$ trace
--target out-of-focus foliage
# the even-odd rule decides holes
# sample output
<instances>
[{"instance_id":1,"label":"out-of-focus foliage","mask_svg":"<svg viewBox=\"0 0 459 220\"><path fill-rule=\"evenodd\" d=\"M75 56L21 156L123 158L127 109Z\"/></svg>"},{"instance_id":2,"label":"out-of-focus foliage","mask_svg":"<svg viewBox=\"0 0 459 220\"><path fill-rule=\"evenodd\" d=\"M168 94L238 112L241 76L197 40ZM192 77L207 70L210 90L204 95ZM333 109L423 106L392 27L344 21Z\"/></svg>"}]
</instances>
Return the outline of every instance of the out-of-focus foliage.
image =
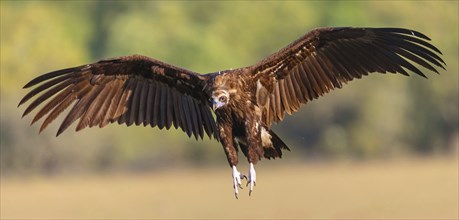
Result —
<instances>
[{"instance_id":1,"label":"out-of-focus foliage","mask_svg":"<svg viewBox=\"0 0 459 220\"><path fill-rule=\"evenodd\" d=\"M258 2L179 2L142 1L138 2L78 1L73 2L1 1L1 170L4 175L13 172L64 172L68 170L102 170L114 168L133 169L147 169L167 165L185 163L199 164L212 162L226 164L220 144L213 140L195 142L180 131L112 125L102 129L87 129L78 133L69 131L57 138L53 136L62 117L40 135L36 134L39 126L28 127L32 117L20 118L24 107L16 108L17 104L26 91L21 89L24 84L37 75L58 69L93 62L103 58L133 54L142 54L185 68L204 73L250 65L290 43L312 28L322 26L404 27L418 30L432 38L432 43L440 49L448 68L439 75L428 73L429 81L417 76L410 77L376 74L354 82L303 107L301 111L273 128L293 150L285 154L285 158L332 158L336 157L369 158L393 156L400 154L456 154L458 146L458 1L393 1L343 2L330 1Z\"/></svg>"}]
</instances>

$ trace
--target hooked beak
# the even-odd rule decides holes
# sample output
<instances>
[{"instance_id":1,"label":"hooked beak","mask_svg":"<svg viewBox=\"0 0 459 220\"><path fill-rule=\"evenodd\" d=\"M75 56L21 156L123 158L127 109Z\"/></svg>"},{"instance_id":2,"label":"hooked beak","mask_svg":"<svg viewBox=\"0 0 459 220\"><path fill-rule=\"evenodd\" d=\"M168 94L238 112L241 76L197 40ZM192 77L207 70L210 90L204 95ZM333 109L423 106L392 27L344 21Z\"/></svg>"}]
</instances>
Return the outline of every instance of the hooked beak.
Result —
<instances>
[{"instance_id":1,"label":"hooked beak","mask_svg":"<svg viewBox=\"0 0 459 220\"><path fill-rule=\"evenodd\" d=\"M224 105L224 103L217 101L213 100L212 103L212 107L213 111L214 111Z\"/></svg>"}]
</instances>

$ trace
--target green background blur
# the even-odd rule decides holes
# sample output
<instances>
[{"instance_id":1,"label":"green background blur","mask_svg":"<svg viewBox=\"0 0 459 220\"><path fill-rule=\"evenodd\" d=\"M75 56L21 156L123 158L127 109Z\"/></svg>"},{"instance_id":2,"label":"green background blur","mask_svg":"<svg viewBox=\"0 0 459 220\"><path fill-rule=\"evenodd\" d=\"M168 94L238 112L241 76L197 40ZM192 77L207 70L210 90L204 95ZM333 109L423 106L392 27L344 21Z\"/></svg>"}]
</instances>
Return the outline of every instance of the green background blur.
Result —
<instances>
[{"instance_id":1,"label":"green background blur","mask_svg":"<svg viewBox=\"0 0 459 220\"><path fill-rule=\"evenodd\" d=\"M447 65L446 71L440 69L440 75L421 69L429 78L376 74L351 82L346 86L304 106L300 111L273 128L293 151L285 153L283 160L269 161L263 160L258 167L270 164L296 164L311 161L331 162L344 161L365 162L401 158L434 158L441 161L457 160L459 135L458 64L459 55L458 34L458 1L339 1L231 2L173 2L139 1L131 2L61 1L51 2L29 1L1 1L1 101L0 162L2 179L53 176L106 174L122 171L127 173L154 172L164 169L191 169L198 173L205 172L205 167L220 167L220 172L230 177L230 171L220 144L213 140L195 141L180 131L111 125L103 129L91 128L77 133L70 129L56 139L57 128L64 117L59 118L38 136L38 125L30 126L31 116L20 119L25 106L17 108L17 104L27 91L21 89L30 79L50 71L97 61L104 58L135 54L146 55L180 67L203 73L251 65L287 45L313 28L323 26L401 27L419 31L432 38L432 44L439 48ZM231 197L229 177L221 187L227 189L223 197ZM187 182L186 177L173 179ZM286 165L288 171L295 165ZM68 216L94 216L89 214ZM452 176L457 183L457 174Z\"/></svg>"},{"instance_id":2,"label":"green background blur","mask_svg":"<svg viewBox=\"0 0 459 220\"><path fill-rule=\"evenodd\" d=\"M288 44L312 28L322 26L347 26L402 27L417 30L431 37L432 41L443 53L442 57L447 64L447 71L440 70L441 76L428 72L429 81L417 76L386 75L376 74L354 82L303 107L300 111L273 128L293 150L284 157L317 158L350 157L358 158L390 157L397 154L451 154L457 148L458 132L458 5L456 1L442 2L370 2L366 3L318 2L140 2L90 2L2 2L1 63L1 166L3 174L19 171L57 172L69 169L97 170L110 169L115 166L130 169L148 169L166 164L189 163L205 163L225 161L220 145L216 142L207 140L196 142L180 131L170 131L148 128L127 128L114 124L105 129L87 129L76 134L72 129L54 139L60 119L38 136L38 126L29 127L31 116L20 119L25 106L16 107L20 99L28 91L20 89L31 79L49 71L96 61L103 58L134 54L144 54L172 64L203 73L251 65Z\"/></svg>"}]
</instances>

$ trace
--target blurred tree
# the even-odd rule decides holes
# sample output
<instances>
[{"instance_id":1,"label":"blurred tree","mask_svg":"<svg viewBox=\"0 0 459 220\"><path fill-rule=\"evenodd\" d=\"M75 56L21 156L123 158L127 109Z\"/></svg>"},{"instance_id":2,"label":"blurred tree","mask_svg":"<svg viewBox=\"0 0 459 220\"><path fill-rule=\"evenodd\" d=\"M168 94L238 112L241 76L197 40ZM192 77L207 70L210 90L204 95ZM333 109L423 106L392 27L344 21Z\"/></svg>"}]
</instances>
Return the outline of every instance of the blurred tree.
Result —
<instances>
[{"instance_id":1,"label":"blurred tree","mask_svg":"<svg viewBox=\"0 0 459 220\"><path fill-rule=\"evenodd\" d=\"M123 1L95 1L93 2L88 2L88 8L92 8L90 16L91 18L93 29L92 31L93 33L89 43L89 49L91 53L91 58L95 60L99 59L103 59L107 50L107 43L110 37L109 38L111 23L118 16L127 10L129 2Z\"/></svg>"},{"instance_id":2,"label":"blurred tree","mask_svg":"<svg viewBox=\"0 0 459 220\"><path fill-rule=\"evenodd\" d=\"M444 58L448 66L441 76L429 75L429 80L413 77L374 75L346 86L304 106L300 112L273 127L293 150L284 157L317 158L336 157L367 158L392 156L398 154L448 154L458 148L458 49L458 1L392 1L346 2L324 1L260 2L179 2L142 1L138 2L101 1L44 2L26 1L1 1L1 46L0 129L1 170L3 174L13 172L64 172L68 170L108 170L114 167L130 169L146 169L190 161L195 165L209 162L225 164L219 145L213 141L196 142L177 130L163 131L153 128L110 126L103 129L87 129L77 134L70 131L57 138L53 135L62 117L39 136L36 126L28 128L30 117L20 120L23 108L17 110L16 105L25 91L19 89L30 79L40 74L53 70L95 61L103 58L133 54L144 54L172 64L203 73L249 65L280 49L314 27L323 26L394 26L415 29L427 34L444 54Z\"/></svg>"}]
</instances>

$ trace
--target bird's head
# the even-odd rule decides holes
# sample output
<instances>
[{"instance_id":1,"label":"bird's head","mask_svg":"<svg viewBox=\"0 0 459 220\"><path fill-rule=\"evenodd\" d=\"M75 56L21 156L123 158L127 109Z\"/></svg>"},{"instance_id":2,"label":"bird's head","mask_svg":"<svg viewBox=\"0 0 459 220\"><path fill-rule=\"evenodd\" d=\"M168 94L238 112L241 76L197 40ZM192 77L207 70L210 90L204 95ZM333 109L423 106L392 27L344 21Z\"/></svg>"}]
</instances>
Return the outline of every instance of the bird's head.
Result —
<instances>
[{"instance_id":1,"label":"bird's head","mask_svg":"<svg viewBox=\"0 0 459 220\"><path fill-rule=\"evenodd\" d=\"M217 90L212 93L211 102L212 100L212 107L214 111L226 105L229 101L230 97L229 93L225 90Z\"/></svg>"}]
</instances>

